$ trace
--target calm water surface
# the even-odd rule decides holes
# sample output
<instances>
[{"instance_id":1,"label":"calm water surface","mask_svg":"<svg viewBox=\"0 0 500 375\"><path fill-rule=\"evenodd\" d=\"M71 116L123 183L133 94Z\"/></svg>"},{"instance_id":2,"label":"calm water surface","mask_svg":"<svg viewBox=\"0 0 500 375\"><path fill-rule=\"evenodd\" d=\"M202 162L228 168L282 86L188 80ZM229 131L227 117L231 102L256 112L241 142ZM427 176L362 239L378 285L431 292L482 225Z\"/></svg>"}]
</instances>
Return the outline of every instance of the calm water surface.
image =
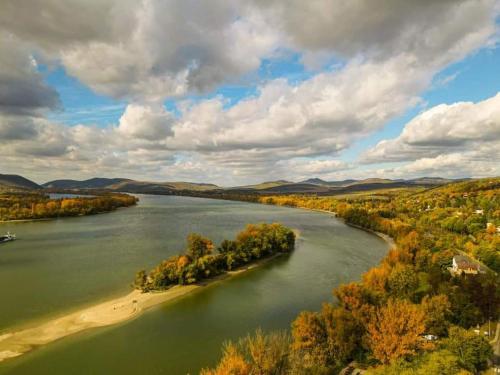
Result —
<instances>
[{"instance_id":1,"label":"calm water surface","mask_svg":"<svg viewBox=\"0 0 500 375\"><path fill-rule=\"evenodd\" d=\"M140 196L140 204L136 207L121 209L113 213L40 222L0 224L0 233L11 230L20 240L0 246L0 332L29 325L35 321L58 315L129 292L134 273L141 268L149 269L161 260L177 253L184 248L186 234L197 231L218 242L224 238L231 238L249 222L280 222L299 230L301 234L294 253L248 273L203 289L174 302L158 306L134 320L115 326L92 330L58 341L15 359L0 364L0 374L196 374L200 368L214 364L219 356L221 343L227 339L241 337L261 326L264 330L286 329L299 311L318 309L323 301L331 300L331 289L341 283L359 279L362 273L379 262L387 250L387 244L377 237L347 226L329 215L310 211L245 203L182 197L156 196Z\"/></svg>"}]
</instances>

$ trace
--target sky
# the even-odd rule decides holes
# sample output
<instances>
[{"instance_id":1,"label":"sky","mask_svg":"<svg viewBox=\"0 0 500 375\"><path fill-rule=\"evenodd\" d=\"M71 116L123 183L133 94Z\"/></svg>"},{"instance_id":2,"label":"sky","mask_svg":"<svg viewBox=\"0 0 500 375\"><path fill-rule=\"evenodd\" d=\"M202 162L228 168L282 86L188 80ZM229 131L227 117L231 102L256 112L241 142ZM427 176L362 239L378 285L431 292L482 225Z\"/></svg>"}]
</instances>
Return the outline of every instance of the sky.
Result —
<instances>
[{"instance_id":1,"label":"sky","mask_svg":"<svg viewBox=\"0 0 500 375\"><path fill-rule=\"evenodd\" d=\"M351 178L480 177L500 175L500 50L499 46L500 0L354 0L209 0L1 0L0 5L0 173L19 174L40 183L60 178L123 177L143 180L208 182L227 187L280 179L295 181L316 177L331 181Z\"/></svg>"}]
</instances>

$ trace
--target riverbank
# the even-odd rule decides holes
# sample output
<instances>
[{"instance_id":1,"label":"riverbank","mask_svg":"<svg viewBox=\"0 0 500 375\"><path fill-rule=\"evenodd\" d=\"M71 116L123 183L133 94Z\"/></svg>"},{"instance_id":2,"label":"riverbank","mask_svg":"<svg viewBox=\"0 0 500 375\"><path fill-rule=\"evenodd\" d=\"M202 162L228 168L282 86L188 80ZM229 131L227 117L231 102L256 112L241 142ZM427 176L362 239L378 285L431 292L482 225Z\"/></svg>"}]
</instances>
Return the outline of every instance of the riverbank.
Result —
<instances>
[{"instance_id":1,"label":"riverbank","mask_svg":"<svg viewBox=\"0 0 500 375\"><path fill-rule=\"evenodd\" d=\"M325 210L309 208L304 207L292 206L286 206L284 207L296 208L311 211L325 213L330 215L341 221L348 226L356 228L373 234L381 238L388 244L391 249L397 246L394 239L388 235L384 233L376 231L360 226L350 223L346 222L343 218L338 216L335 212ZM263 203L266 204L268 203Z\"/></svg>"},{"instance_id":2,"label":"riverbank","mask_svg":"<svg viewBox=\"0 0 500 375\"><path fill-rule=\"evenodd\" d=\"M246 266L200 283L189 285L176 285L165 291L143 293L139 290L135 290L125 296L121 297L57 318L44 322L34 327L12 332L8 332L0 335L0 362L19 356L37 348L63 338L89 329L113 325L133 319L151 307L171 301L191 293L203 287L207 287L255 268L271 261L284 254L279 253Z\"/></svg>"},{"instance_id":3,"label":"riverbank","mask_svg":"<svg viewBox=\"0 0 500 375\"><path fill-rule=\"evenodd\" d=\"M396 244L393 238L386 234L366 228L354 224L348 223L344 220L342 221L347 225L355 228L360 229L373 234L381 238L382 239L392 248L396 247Z\"/></svg>"},{"instance_id":4,"label":"riverbank","mask_svg":"<svg viewBox=\"0 0 500 375\"><path fill-rule=\"evenodd\" d=\"M58 217L49 217L51 218L46 218L28 219L23 219L5 220L0 220L0 224L7 223L16 223L31 222L44 221L48 221L58 219Z\"/></svg>"}]
</instances>

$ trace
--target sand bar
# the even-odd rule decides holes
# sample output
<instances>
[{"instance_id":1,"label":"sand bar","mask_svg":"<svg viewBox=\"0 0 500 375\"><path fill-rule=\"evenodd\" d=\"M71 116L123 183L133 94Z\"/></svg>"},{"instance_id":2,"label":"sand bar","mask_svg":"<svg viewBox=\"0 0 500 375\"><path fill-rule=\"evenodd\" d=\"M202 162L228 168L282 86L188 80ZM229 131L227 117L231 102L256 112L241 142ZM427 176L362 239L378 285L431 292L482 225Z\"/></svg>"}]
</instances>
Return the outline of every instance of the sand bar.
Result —
<instances>
[{"instance_id":1,"label":"sand bar","mask_svg":"<svg viewBox=\"0 0 500 375\"><path fill-rule=\"evenodd\" d=\"M189 285L176 285L165 291L144 293L135 290L125 296L121 297L57 318L44 322L34 327L12 332L8 332L0 335L0 362L4 360L22 355L38 347L91 328L109 326L129 320L139 315L150 307L173 300L199 289L244 272L276 258L282 254L263 259L241 268L207 280L201 283Z\"/></svg>"}]
</instances>

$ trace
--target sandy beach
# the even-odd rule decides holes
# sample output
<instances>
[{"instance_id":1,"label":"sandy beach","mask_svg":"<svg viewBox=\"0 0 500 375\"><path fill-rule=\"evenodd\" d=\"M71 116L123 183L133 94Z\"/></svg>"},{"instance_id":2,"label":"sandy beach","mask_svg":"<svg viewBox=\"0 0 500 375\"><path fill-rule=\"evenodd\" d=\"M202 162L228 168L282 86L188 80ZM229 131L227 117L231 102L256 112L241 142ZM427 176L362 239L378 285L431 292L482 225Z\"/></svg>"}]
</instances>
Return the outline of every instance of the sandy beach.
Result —
<instances>
[{"instance_id":1,"label":"sandy beach","mask_svg":"<svg viewBox=\"0 0 500 375\"><path fill-rule=\"evenodd\" d=\"M283 254L276 255L256 262L249 265L197 284L189 285L176 285L165 291L144 293L135 290L125 296L92 306L70 314L44 322L33 327L0 335L0 362L4 360L22 355L38 347L88 329L113 325L136 317L149 308L175 299L188 294L200 288L215 284L217 282L237 275L275 259Z\"/></svg>"}]
</instances>

